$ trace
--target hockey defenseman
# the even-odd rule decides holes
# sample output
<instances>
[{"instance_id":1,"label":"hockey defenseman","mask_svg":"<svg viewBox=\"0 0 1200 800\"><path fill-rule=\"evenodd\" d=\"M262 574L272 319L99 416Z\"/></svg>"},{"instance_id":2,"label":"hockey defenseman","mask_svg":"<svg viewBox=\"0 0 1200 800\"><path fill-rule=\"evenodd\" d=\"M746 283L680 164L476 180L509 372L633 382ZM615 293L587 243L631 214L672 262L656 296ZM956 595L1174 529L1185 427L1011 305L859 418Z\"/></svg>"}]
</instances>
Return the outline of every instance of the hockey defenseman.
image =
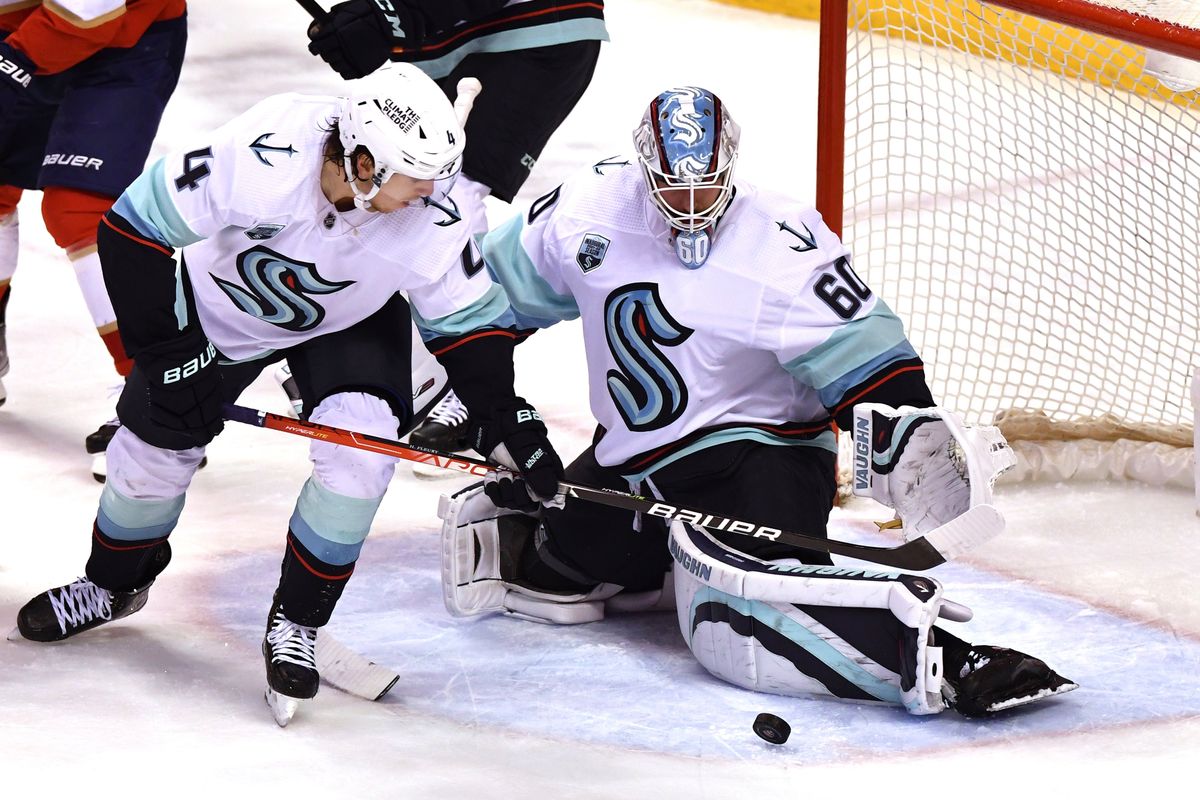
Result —
<instances>
[{"instance_id":1,"label":"hockey defenseman","mask_svg":"<svg viewBox=\"0 0 1200 800\"><path fill-rule=\"evenodd\" d=\"M910 538L932 531L987 502L995 474L1011 465L1011 451L995 428L970 428L934 404L920 361L897 318L853 271L848 250L811 209L733 178L740 132L728 110L709 90L689 87L666 90L652 101L634 135L635 165L601 164L534 203L527 214L496 229L485 238L484 259L525 324L543 326L580 316L590 379L590 405L599 424L594 441L565 471L570 482L637 493L823 538L836 491L834 426L856 432L856 490L896 509ZM878 569L835 568L827 554L802 551L761 538L710 530L568 498L564 507L539 507L517 480L493 479L442 500L445 605L455 615L501 612L539 621L586 623L609 611L676 606L682 635L696 657L714 676L746 688L788 695L821 694L857 701L894 703L917 715L952 707L967 716L983 715L1076 688L1040 660L1008 648L973 645L934 625L939 615L962 622L971 612L944 599L936 579ZM663 578L674 560L673 589Z\"/></svg>"},{"instance_id":2,"label":"hockey defenseman","mask_svg":"<svg viewBox=\"0 0 1200 800\"><path fill-rule=\"evenodd\" d=\"M349 86L349 98L287 94L270 97L206 137L152 164L123 194L101 224L99 244L106 279L135 365L117 407L123 424L109 446L110 475L101 497L84 578L37 595L19 611L18 629L27 640L57 641L138 611L172 555L168 538L180 518L186 490L208 442L222 430L222 403L233 401L266 366L287 357L312 420L394 438L411 416L409 307L404 294L455 386L484 424L493 448L518 462L531 484L550 497L562 469L535 411L513 393L511 313L503 292L483 270L464 270L463 254L477 261L468 225L421 199L442 194L458 170L465 135L455 109L435 84L417 69L399 64ZM312 476L303 484L288 526L280 579L269 613L264 641L269 703L281 726L319 687L314 644L346 585L395 467L392 458L315 441L311 444ZM183 247L178 271L171 254Z\"/></svg>"}]
</instances>

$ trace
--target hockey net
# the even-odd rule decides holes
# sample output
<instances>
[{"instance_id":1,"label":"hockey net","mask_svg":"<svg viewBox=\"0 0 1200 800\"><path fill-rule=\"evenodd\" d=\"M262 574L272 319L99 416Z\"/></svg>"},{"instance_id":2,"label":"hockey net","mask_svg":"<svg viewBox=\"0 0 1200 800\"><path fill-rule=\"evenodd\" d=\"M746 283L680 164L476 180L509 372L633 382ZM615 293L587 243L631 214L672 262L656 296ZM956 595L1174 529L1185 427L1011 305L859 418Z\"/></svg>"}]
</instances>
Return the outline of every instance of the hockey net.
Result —
<instances>
[{"instance_id":1,"label":"hockey net","mask_svg":"<svg viewBox=\"0 0 1200 800\"><path fill-rule=\"evenodd\" d=\"M1200 3L1181 0L1009 0L983 5L967 0L822 0L817 206L854 253L855 268L904 320L941 404L974 421L996 421L1022 457L1014 478L1130 477L1157 484L1192 485L1193 406L1190 393L1200 318L1200 92Z\"/></svg>"}]
</instances>

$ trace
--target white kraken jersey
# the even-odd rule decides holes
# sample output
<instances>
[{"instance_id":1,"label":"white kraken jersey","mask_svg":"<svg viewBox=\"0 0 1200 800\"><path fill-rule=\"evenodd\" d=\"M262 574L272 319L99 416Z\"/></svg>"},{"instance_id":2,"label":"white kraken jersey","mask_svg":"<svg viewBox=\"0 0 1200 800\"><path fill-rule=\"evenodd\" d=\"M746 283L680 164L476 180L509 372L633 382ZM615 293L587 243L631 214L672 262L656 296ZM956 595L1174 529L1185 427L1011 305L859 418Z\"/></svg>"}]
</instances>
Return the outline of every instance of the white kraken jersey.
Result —
<instances>
[{"instance_id":1,"label":"white kraken jersey","mask_svg":"<svg viewBox=\"0 0 1200 800\"><path fill-rule=\"evenodd\" d=\"M396 291L404 291L426 332L452 334L488 323L507 308L502 294L470 250L470 220L461 220L453 195L438 201L440 206L410 207L389 213L338 212L320 190L323 147L339 109L339 98L286 94L268 98L209 135L153 164L121 197L114 209L146 236L182 250L201 326L227 361L243 360L293 346L322 334L345 329L377 311Z\"/></svg>"},{"instance_id":2,"label":"white kraken jersey","mask_svg":"<svg viewBox=\"0 0 1200 800\"><path fill-rule=\"evenodd\" d=\"M676 257L665 221L651 205L638 166L610 160L535 202L527 215L492 231L484 241L484 260L505 289L522 325L546 326L560 320L582 317L592 412L605 432L595 450L599 463L635 477L695 450L735 439L835 447L829 413L847 400L846 393L892 363L917 358L896 317L852 271L847 249L811 208L740 182L703 267L689 270Z\"/></svg>"}]
</instances>

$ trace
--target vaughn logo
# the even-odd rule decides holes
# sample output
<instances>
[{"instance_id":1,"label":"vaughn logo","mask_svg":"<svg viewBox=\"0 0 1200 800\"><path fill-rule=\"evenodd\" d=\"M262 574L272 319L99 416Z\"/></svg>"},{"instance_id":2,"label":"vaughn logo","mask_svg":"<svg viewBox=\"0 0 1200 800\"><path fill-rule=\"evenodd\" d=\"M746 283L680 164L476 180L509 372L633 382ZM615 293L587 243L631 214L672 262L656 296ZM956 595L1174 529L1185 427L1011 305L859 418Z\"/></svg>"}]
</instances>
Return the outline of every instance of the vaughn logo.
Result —
<instances>
[{"instance_id":1,"label":"vaughn logo","mask_svg":"<svg viewBox=\"0 0 1200 800\"><path fill-rule=\"evenodd\" d=\"M870 473L872 427L870 421L863 416L855 420L854 447L854 489L855 493L869 490L871 486Z\"/></svg>"},{"instance_id":2,"label":"vaughn logo","mask_svg":"<svg viewBox=\"0 0 1200 800\"><path fill-rule=\"evenodd\" d=\"M577 254L576 260L583 272L587 273L601 266L611 243L609 239L598 234L588 233L584 237Z\"/></svg>"}]
</instances>

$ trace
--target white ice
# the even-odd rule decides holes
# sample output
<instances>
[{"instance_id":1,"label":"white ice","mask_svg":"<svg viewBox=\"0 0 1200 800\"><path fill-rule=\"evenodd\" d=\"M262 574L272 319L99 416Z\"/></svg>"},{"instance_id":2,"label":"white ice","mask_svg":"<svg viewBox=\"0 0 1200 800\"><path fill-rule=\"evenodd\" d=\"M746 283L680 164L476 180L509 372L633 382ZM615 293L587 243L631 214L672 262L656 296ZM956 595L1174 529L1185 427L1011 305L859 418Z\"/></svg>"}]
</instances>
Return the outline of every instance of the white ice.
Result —
<instances>
[{"instance_id":1,"label":"white ice","mask_svg":"<svg viewBox=\"0 0 1200 800\"><path fill-rule=\"evenodd\" d=\"M326 688L281 731L263 703L262 632L294 498L309 469L304 442L281 434L231 425L209 450L211 465L196 476L174 543L175 558L140 614L57 646L0 641L0 797L17 798L82 793L97 797L175 796L380 797L743 797L906 794L1106 797L1121 789L1147 794L1191 777L1189 758L1200 751L1200 597L1194 589L1200 532L1190 493L1114 484L1005 488L999 501L1009 520L1008 533L961 562L936 570L952 598L975 608L976 620L953 628L974 639L1033 651L1083 686L1072 694L989 721L910 717L895 709L753 694L721 684L696 666L682 644L673 615L621 617L579 628L554 628L508 619L454 620L441 608L437 575L436 499L460 480L415 480L402 464L331 627L347 643L402 673L389 698L374 704ZM524 203L553 187L565 173L629 150L629 132L649 97L672 82L706 84L724 97L744 127L742 177L810 197L816 96L816 25L685 0L613 0L606 6L614 42L606 46L591 90L548 147L521 197ZM99 491L82 452L82 437L112 413L103 391L111 372L65 260L41 228L36 193L23 202L21 263L9 312L9 401L0 411L0 623L7 630L25 599L81 574ZM156 154L277 91L336 92L338 79L304 50L304 14L290 2L194 2L189 53L182 81L164 120ZM577 327L565 323L519 348L519 387L547 416L561 452L572 455L586 444L591 430ZM778 748L756 738L749 725L758 711L771 711L792 723L792 740ZM871 508L836 511L834 535L876 542ZM245 404L283 412L287 401L266 376L242 398Z\"/></svg>"}]
</instances>

